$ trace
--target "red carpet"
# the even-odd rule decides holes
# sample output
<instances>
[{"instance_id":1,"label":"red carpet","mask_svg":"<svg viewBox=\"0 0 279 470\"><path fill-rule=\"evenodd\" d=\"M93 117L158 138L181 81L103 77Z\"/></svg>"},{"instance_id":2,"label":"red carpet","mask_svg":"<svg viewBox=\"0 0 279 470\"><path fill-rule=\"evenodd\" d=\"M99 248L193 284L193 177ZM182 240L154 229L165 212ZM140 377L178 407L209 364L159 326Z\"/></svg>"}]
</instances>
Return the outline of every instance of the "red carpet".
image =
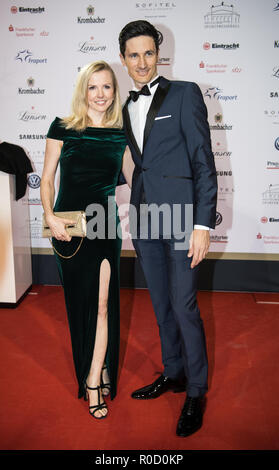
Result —
<instances>
[{"instance_id":1,"label":"red carpet","mask_svg":"<svg viewBox=\"0 0 279 470\"><path fill-rule=\"evenodd\" d=\"M130 399L130 394L134 389L153 381L161 371L160 348L157 327L147 290L121 290L121 351L118 395L113 402L108 399L109 415L107 419L98 421L89 416L87 403L76 398L77 391L72 361L70 341L62 291L61 287L35 286L16 309L0 309L1 371L0 450L98 449L107 450L127 449L212 450L279 450L279 416L278 395L279 376L278 355L279 311L278 294L217 293L199 292L199 302L206 331L210 369L209 390L203 428L195 434L187 438L178 438L175 434L176 424L184 399L184 394L167 393L155 400L142 402Z\"/></svg>"}]
</instances>

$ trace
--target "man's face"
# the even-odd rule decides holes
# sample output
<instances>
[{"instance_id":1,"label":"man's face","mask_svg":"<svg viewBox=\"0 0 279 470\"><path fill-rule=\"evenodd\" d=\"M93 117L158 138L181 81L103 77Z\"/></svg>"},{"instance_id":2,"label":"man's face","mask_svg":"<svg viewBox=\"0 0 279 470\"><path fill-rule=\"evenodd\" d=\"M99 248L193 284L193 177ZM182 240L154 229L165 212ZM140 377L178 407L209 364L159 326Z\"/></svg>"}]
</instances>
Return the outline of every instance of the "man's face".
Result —
<instances>
[{"instance_id":1,"label":"man's face","mask_svg":"<svg viewBox=\"0 0 279 470\"><path fill-rule=\"evenodd\" d=\"M120 54L122 64L127 66L128 73L133 80L137 88L141 88L152 80L157 74L157 70L158 52L157 54L155 43L153 38L149 36L145 36L141 35L130 39L126 41L125 57Z\"/></svg>"}]
</instances>

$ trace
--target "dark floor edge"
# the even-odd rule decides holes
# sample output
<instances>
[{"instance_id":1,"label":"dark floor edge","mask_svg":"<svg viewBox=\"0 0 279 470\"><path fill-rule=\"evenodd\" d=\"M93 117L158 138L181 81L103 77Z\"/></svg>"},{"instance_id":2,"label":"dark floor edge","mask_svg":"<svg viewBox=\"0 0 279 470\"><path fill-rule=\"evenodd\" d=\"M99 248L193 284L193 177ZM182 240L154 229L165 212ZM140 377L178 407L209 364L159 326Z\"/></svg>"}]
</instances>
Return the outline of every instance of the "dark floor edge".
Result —
<instances>
[{"instance_id":1,"label":"dark floor edge","mask_svg":"<svg viewBox=\"0 0 279 470\"><path fill-rule=\"evenodd\" d=\"M204 259L200 266L200 271L198 287L199 290L237 292L267 292L274 293L279 292L279 270L277 261L245 260L222 260ZM32 255L32 264L33 284L56 285L60 285L60 281L54 255ZM122 257L120 261L120 288L146 288L146 282L141 267L137 258Z\"/></svg>"},{"instance_id":2,"label":"dark floor edge","mask_svg":"<svg viewBox=\"0 0 279 470\"><path fill-rule=\"evenodd\" d=\"M31 284L18 300L17 302L0 302L0 308L10 308L12 309L17 307L22 301L30 291L32 287L32 285Z\"/></svg>"}]
</instances>

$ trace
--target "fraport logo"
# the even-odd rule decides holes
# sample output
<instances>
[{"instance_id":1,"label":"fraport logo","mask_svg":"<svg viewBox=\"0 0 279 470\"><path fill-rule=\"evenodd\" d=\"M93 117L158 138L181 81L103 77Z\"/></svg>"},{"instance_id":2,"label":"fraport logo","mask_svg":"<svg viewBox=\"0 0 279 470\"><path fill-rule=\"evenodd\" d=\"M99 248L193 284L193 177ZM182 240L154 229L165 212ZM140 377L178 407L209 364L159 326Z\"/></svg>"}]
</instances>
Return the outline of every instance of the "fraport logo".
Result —
<instances>
[{"instance_id":1,"label":"fraport logo","mask_svg":"<svg viewBox=\"0 0 279 470\"><path fill-rule=\"evenodd\" d=\"M33 54L29 49L26 49L19 51L14 59L21 63L38 64L46 64L47 62L47 58L35 58L34 59Z\"/></svg>"},{"instance_id":2,"label":"fraport logo","mask_svg":"<svg viewBox=\"0 0 279 470\"><path fill-rule=\"evenodd\" d=\"M232 101L236 101L237 99L237 95L226 95L222 94L222 90L218 87L209 87L211 88L207 88L206 93L205 91L204 96L209 98L210 100L217 99L215 100Z\"/></svg>"}]
</instances>

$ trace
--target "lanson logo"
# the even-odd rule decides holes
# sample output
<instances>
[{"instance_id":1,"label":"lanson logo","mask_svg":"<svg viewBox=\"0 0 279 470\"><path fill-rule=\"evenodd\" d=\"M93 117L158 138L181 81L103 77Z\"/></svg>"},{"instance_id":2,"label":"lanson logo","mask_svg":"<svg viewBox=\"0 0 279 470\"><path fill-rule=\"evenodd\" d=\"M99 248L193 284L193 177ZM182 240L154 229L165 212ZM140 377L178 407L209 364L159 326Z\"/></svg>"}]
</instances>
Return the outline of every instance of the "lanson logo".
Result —
<instances>
[{"instance_id":1,"label":"lanson logo","mask_svg":"<svg viewBox=\"0 0 279 470\"><path fill-rule=\"evenodd\" d=\"M94 37L89 38L92 40L88 41L83 41L79 43L78 47L78 51L84 53L94 53L107 50L105 45L100 46L93 41L94 39Z\"/></svg>"},{"instance_id":2,"label":"lanson logo","mask_svg":"<svg viewBox=\"0 0 279 470\"><path fill-rule=\"evenodd\" d=\"M47 115L38 113L34 110L34 108L33 106L31 111L25 110L26 111L21 111L18 116L18 120L25 122L35 121L39 121L46 120Z\"/></svg>"}]
</instances>

